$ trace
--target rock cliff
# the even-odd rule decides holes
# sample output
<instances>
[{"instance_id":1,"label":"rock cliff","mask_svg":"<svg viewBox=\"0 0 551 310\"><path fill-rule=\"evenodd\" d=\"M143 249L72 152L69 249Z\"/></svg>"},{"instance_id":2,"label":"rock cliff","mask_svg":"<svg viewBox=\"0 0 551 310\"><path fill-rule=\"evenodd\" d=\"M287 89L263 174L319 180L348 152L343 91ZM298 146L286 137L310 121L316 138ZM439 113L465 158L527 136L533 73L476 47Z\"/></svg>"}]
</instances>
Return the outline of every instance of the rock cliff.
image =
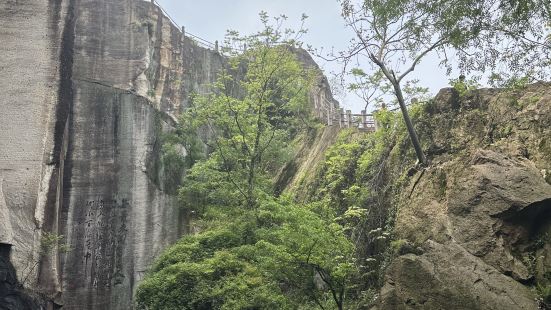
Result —
<instances>
[{"instance_id":1,"label":"rock cliff","mask_svg":"<svg viewBox=\"0 0 551 310\"><path fill-rule=\"evenodd\" d=\"M337 138L326 130L308 143L318 146L335 143L319 162L299 159L291 169L297 171L286 189L300 200L319 203L324 201L341 213L363 211L366 217L348 224L357 247L366 291L373 293L362 306L372 309L546 309L550 307L548 290L551 284L551 180L550 176L551 164L551 84L541 83L515 89L488 89L474 90L462 95L454 89L443 89L433 100L413 107L411 111L422 143L430 160L427 168L415 166L415 156L399 114L383 111L379 116L381 130L370 135L351 131ZM312 159L320 155L315 153L303 157Z\"/></svg>"},{"instance_id":2,"label":"rock cliff","mask_svg":"<svg viewBox=\"0 0 551 310\"><path fill-rule=\"evenodd\" d=\"M214 79L225 60L217 53L201 47L185 36L151 2L126 0L10 1L0 3L1 48L2 55L0 87L4 92L0 104L0 244L11 249L10 259L22 284L43 294L65 309L126 309L130 307L135 286L154 258L168 245L186 231L186 216L175 206L175 197L167 193L158 175L163 173L163 165L151 165L160 154L160 134L171 129L177 113L188 104L189 93L201 90ZM43 251L45 232L63 237L69 251Z\"/></svg>"}]
</instances>

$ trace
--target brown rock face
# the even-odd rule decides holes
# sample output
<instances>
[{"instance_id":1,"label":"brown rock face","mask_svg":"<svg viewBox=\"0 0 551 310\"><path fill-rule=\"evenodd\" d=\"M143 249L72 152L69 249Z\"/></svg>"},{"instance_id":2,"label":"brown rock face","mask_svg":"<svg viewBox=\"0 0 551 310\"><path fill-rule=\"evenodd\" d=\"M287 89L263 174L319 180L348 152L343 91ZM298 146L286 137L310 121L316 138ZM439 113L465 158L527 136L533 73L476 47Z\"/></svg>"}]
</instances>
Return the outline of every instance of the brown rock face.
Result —
<instances>
[{"instance_id":1,"label":"brown rock face","mask_svg":"<svg viewBox=\"0 0 551 310\"><path fill-rule=\"evenodd\" d=\"M435 155L431 155L433 163L423 174L418 173L413 177L411 186L401 198L395 228L397 238L408 240L424 249L422 255L408 254L396 257L388 269L379 304L380 309L538 309L534 287L536 283L548 286L551 262L549 233L551 224L551 186L545 173L551 164L550 155L547 148L549 137L549 126L547 114L551 107L550 89L547 84L532 85L523 91L508 91L482 90L466 98L455 98L443 91L433 106L437 111L431 117L434 128L430 137Z\"/></svg>"},{"instance_id":2,"label":"brown rock face","mask_svg":"<svg viewBox=\"0 0 551 310\"><path fill-rule=\"evenodd\" d=\"M524 286L487 265L484 261L466 251L462 247L452 243L443 245L432 241L428 241L424 246L426 252L421 255L408 254L398 257L387 270L387 276L385 284L381 291L382 309L451 309L455 310L494 309L537 309L532 293Z\"/></svg>"}]
</instances>

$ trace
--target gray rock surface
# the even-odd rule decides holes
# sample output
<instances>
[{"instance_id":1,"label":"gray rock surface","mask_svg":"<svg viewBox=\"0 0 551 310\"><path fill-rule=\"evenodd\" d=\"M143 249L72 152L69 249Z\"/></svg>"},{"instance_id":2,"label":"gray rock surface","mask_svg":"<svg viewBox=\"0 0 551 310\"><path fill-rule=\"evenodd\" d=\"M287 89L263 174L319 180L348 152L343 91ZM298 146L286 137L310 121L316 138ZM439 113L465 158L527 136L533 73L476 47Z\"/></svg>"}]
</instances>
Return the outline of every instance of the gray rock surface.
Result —
<instances>
[{"instance_id":1,"label":"gray rock surface","mask_svg":"<svg viewBox=\"0 0 551 310\"><path fill-rule=\"evenodd\" d=\"M513 158L502 153L489 150L476 150L469 159L461 158L446 163L437 169L432 168L421 176L412 195L400 209L397 217L396 230L398 238L409 240L416 244L424 244L424 254L398 256L389 267L381 295L381 309L537 309L534 292L522 284L530 284L535 279L534 269L526 258L533 250L534 244L551 222L551 188L530 160L523 158ZM551 261L549 256L539 255L542 265Z\"/></svg>"},{"instance_id":2,"label":"gray rock surface","mask_svg":"<svg viewBox=\"0 0 551 310\"><path fill-rule=\"evenodd\" d=\"M171 130L177 113L188 104L188 96L193 91L202 91L214 80L225 60L218 53L202 48L185 36L149 1L127 0L8 1L0 3L1 72L0 87L4 93L0 101L0 243L13 244L11 258L19 279L26 279L25 286L44 293L65 309L127 309L131 307L133 294L139 280L157 255L186 231L186 216L178 209L174 195L167 194L160 179L162 166L149 164L159 157L161 133ZM62 236L71 250L53 255L39 255L41 235L46 231Z\"/></svg>"},{"instance_id":3,"label":"gray rock surface","mask_svg":"<svg viewBox=\"0 0 551 310\"><path fill-rule=\"evenodd\" d=\"M537 309L533 296L529 289L491 267L479 258L473 256L455 243L445 245L429 241L423 246L425 253L421 255L407 254L396 258L388 269L385 284L381 291L382 304L379 309L436 309L463 310L487 309L504 310Z\"/></svg>"},{"instance_id":4,"label":"gray rock surface","mask_svg":"<svg viewBox=\"0 0 551 310\"><path fill-rule=\"evenodd\" d=\"M58 109L63 98L60 75L68 68L62 61L63 38L69 3L65 1L16 1L9 0L0 2L0 53L3 57L0 61L0 89L2 93L0 102L0 243L13 245L10 261L15 267L18 279L26 279L25 285L32 288L37 288L37 270L36 265L39 260L40 236L43 229L47 229L44 216L48 203L48 197L55 196L56 190L50 182L58 172L57 155L60 145L55 138L55 132L62 128L55 119L62 118L63 113Z\"/></svg>"}]
</instances>

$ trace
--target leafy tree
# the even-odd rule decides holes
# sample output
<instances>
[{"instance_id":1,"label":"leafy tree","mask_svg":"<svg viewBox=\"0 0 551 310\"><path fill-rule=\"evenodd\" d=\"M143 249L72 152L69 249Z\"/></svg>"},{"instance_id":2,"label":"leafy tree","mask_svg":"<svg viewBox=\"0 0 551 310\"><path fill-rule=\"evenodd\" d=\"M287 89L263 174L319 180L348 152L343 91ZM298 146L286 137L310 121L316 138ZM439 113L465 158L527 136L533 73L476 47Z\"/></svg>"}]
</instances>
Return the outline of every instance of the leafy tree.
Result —
<instances>
[{"instance_id":1,"label":"leafy tree","mask_svg":"<svg viewBox=\"0 0 551 310\"><path fill-rule=\"evenodd\" d=\"M222 71L210 94L196 97L193 105L182 118L182 123L197 128L207 128L209 132L207 145L212 151L209 168L223 172L249 208L256 208L258 195L270 189L263 185L269 184L270 172L275 172L285 159L285 155L289 150L287 140L302 124L298 123L299 115L309 115L308 100L311 72L299 63L293 50L298 45L297 40L304 30L295 31L281 28L286 16L276 17L276 25L272 26L266 13L261 13L264 30L257 34L241 37L237 32L229 31L226 42L239 42L249 48L242 53L233 55L229 67Z\"/></svg>"},{"instance_id":2,"label":"leafy tree","mask_svg":"<svg viewBox=\"0 0 551 310\"><path fill-rule=\"evenodd\" d=\"M266 13L261 13L264 31L251 36L242 37L230 31L227 42L239 41L238 47L247 44L247 50L241 54L231 53L230 65L220 75L209 94L194 97L193 105L181 118L182 127L168 140L173 148L182 144L190 157L193 150L200 150L193 132L201 132L209 153L206 159L193 155L192 167L187 170L183 185L179 190L179 196L186 207L195 210L198 217L195 222L201 232L191 236L186 236L161 256L138 289L137 302L140 308L155 309L344 309L353 297L351 282L357 275L353 245L347 238L343 227L335 222L333 217L321 217L308 206L294 204L286 197L274 198L274 176L289 158L293 139L300 130L311 125L310 121L302 116L311 114L308 108L312 73L295 59L296 35L301 33L282 28L284 16L277 18L275 27L270 25Z\"/></svg>"},{"instance_id":3,"label":"leafy tree","mask_svg":"<svg viewBox=\"0 0 551 310\"><path fill-rule=\"evenodd\" d=\"M453 19L439 19L439 12L446 11L451 15L463 7L452 7L440 1L399 0L393 1L369 0L356 1L351 0L341 0L342 14L348 26L354 31L356 38L352 39L349 51L342 53L341 57L346 63L358 56L364 55L370 62L369 72L377 84L382 82L380 77L384 76L391 87L402 112L407 128L419 162L424 166L427 162L407 110L402 85L408 75L413 72L421 60L431 51L438 50L444 51L445 46L453 41L461 39L462 25Z\"/></svg>"},{"instance_id":4,"label":"leafy tree","mask_svg":"<svg viewBox=\"0 0 551 310\"><path fill-rule=\"evenodd\" d=\"M349 50L341 53L337 58L343 60L347 64L358 57L368 59L369 63L367 70L354 71L364 78L363 82L351 84L354 90L362 89L365 99L375 99L387 93L390 86L402 111L407 128L419 161L425 165L426 160L406 108L404 96L404 84L412 82L405 80L428 53L436 52L450 73L455 63L463 73L474 71L492 72L491 81L503 86L525 77L529 80L542 79L549 74L548 66L551 62L551 49L549 21L551 14L551 5L548 1L538 0L503 0L499 1L451 0L440 1L402 0L389 1L373 0L340 0L343 16L347 24L356 33ZM447 55L454 52L458 55L457 62L450 61Z\"/></svg>"},{"instance_id":5,"label":"leafy tree","mask_svg":"<svg viewBox=\"0 0 551 310\"><path fill-rule=\"evenodd\" d=\"M237 218L197 235L185 237L161 256L153 268L152 272L141 284L136 295L139 307L153 309L290 309L294 308L309 309L329 309L333 308L344 309L348 290L348 280L357 273L353 259L353 247L344 235L342 226L323 220L313 212L284 200L277 201L267 199L259 203L256 224L249 219L256 217L251 210L244 210Z\"/></svg>"},{"instance_id":6,"label":"leafy tree","mask_svg":"<svg viewBox=\"0 0 551 310\"><path fill-rule=\"evenodd\" d=\"M365 73L361 68L353 68L350 72L355 81L347 86L348 90L355 92L365 103L364 110L367 110L368 106L374 104L378 107L383 108L388 108L387 104L385 100L392 91L392 86L386 79L382 71L378 70L372 74ZM407 80L402 88L404 94L404 98L406 102L418 101L427 99L428 88L419 86L419 79ZM392 104L399 104L395 99Z\"/></svg>"}]
</instances>

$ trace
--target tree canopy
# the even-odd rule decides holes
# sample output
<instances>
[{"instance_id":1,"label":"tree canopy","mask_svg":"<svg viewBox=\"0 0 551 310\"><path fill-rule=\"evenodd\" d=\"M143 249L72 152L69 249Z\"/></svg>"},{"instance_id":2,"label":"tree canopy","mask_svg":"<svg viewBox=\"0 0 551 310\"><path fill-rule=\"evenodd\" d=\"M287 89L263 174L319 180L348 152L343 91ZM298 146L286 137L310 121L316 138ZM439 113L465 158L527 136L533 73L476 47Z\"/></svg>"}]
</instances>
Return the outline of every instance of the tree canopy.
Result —
<instances>
[{"instance_id":1,"label":"tree canopy","mask_svg":"<svg viewBox=\"0 0 551 310\"><path fill-rule=\"evenodd\" d=\"M331 217L322 216L306 205L296 204L286 197L275 197L274 188L275 176L293 152L293 140L299 132L315 126L309 106L313 75L318 74L298 61L296 53L297 38L302 32L282 28L284 15L275 19L275 25L270 25L267 14L261 13L264 28L261 32L244 37L235 32L229 32L227 43L238 41L247 45L247 51L231 55L228 66L221 72L209 93L194 96L192 106L181 116L180 127L169 140L173 150L179 144L187 150L187 158L181 161L190 164L178 193L184 209L196 213L195 221L201 232L184 238L165 252L140 285L137 294L138 307L149 309L345 309L351 278L357 276L353 245L347 238L344 228ZM200 152L206 152L208 156L200 156Z\"/></svg>"}]
</instances>

